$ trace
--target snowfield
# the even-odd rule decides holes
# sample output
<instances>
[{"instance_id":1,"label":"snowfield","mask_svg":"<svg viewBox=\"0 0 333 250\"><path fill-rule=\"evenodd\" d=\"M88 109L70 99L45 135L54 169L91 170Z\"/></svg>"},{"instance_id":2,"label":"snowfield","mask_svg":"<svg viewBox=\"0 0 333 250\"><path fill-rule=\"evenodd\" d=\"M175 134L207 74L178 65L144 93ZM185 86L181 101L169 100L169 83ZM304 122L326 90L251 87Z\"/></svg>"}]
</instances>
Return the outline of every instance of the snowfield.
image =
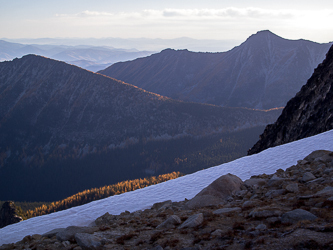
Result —
<instances>
[{"instance_id":1,"label":"snowfield","mask_svg":"<svg viewBox=\"0 0 333 250\"><path fill-rule=\"evenodd\" d=\"M265 173L270 174L274 173L277 169L285 169L293 165L315 150L329 150L333 151L333 130L321 133L321 134L283 145L268 149L258 154L243 157L234 161L190 174L176 179L134 191L114 196L62 211L51 214L33 218L0 229L0 245L7 243L17 242L27 235L42 234L56 228L63 228L74 225L77 226L86 226L93 222L96 218L108 212L115 215L127 210L131 212L142 209L148 208L155 203L167 200L178 201L184 200L185 198L190 199L213 181L222 175L229 173L235 174L243 180L247 179L254 175Z\"/></svg>"}]
</instances>

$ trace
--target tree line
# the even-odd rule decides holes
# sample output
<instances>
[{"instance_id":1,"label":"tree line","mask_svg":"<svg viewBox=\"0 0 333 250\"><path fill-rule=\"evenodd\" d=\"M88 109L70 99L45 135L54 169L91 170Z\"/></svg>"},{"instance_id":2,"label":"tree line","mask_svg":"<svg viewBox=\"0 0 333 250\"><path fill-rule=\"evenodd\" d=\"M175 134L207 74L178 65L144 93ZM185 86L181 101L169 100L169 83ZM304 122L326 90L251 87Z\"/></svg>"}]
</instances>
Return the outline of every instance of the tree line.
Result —
<instances>
[{"instance_id":1,"label":"tree line","mask_svg":"<svg viewBox=\"0 0 333 250\"><path fill-rule=\"evenodd\" d=\"M42 204L39 202L30 203L24 202L16 202L16 206L18 215L22 217L23 219L27 219L38 216L52 213L88 203L97 200L120 194L153 185L183 176L180 172L174 172L166 174L144 178L124 181L111 185L104 186L99 188L94 188L82 191L62 200L54 202ZM0 202L1 206L3 202ZM33 208L33 206L37 206Z\"/></svg>"}]
</instances>

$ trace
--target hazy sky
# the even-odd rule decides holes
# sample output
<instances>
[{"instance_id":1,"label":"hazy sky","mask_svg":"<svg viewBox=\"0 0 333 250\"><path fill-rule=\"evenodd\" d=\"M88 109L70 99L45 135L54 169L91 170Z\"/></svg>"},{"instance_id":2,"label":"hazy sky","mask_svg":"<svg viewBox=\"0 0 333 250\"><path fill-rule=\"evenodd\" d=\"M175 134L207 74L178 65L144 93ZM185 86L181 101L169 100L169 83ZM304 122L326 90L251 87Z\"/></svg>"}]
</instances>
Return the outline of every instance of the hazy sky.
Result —
<instances>
[{"instance_id":1,"label":"hazy sky","mask_svg":"<svg viewBox=\"0 0 333 250\"><path fill-rule=\"evenodd\" d=\"M250 35L260 30L268 29L280 36L291 39L297 39L302 38L319 42L326 42L333 41L333 0L327 0L252 0L121 0L0 0L0 38L85 37L110 37L133 38L145 37L150 38L167 38L188 37L200 39L229 39L244 40Z\"/></svg>"}]
</instances>

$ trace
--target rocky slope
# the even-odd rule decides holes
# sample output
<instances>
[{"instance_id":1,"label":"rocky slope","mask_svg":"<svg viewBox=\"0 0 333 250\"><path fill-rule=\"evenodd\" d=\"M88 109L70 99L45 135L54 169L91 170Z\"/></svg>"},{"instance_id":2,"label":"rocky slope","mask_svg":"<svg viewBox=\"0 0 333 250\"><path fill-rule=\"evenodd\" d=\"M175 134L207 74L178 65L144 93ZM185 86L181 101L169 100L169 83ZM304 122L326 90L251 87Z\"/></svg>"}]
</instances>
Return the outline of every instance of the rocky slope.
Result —
<instances>
[{"instance_id":1,"label":"rocky slope","mask_svg":"<svg viewBox=\"0 0 333 250\"><path fill-rule=\"evenodd\" d=\"M288 100L296 94L311 75L314 69L324 58L331 44L319 44L304 40L290 40L284 39L268 31L260 31L247 39L244 43L227 52L219 53L198 53L185 50L174 50L168 49L145 58L137 59L133 61L117 63L99 72L101 73L132 84L153 92L176 99L224 106L243 107L262 109L266 109L285 106Z\"/></svg>"},{"instance_id":2,"label":"rocky slope","mask_svg":"<svg viewBox=\"0 0 333 250\"><path fill-rule=\"evenodd\" d=\"M296 96L289 101L277 121L273 124L267 126L259 141L247 152L251 154L257 153L267 148L279 145L314 135L315 135L333 128L333 47L331 47L326 56L326 58L315 70L312 76L296 95Z\"/></svg>"},{"instance_id":3,"label":"rocky slope","mask_svg":"<svg viewBox=\"0 0 333 250\"><path fill-rule=\"evenodd\" d=\"M254 176L243 182L236 176L228 174L219 178L189 201L175 202L167 201L155 204L149 209L132 213L125 211L119 215L112 215L108 213L96 219L95 224L90 227L72 227L56 229L43 235L37 235L27 236L17 243L2 245L0 249L20 249L24 248L37 249L182 249L308 249L333 249L333 152L320 150L312 153L284 171L280 169L270 176L265 174ZM212 198L207 204L207 195Z\"/></svg>"}]
</instances>

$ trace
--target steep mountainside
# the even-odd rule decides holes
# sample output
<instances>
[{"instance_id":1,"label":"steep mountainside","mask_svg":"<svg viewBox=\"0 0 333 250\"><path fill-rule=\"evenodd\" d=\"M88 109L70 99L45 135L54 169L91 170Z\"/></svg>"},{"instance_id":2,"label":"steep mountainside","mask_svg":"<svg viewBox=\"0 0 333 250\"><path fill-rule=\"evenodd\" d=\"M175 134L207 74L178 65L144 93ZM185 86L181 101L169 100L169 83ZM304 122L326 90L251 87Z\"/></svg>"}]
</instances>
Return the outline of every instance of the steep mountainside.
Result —
<instances>
[{"instance_id":1,"label":"steep mountainside","mask_svg":"<svg viewBox=\"0 0 333 250\"><path fill-rule=\"evenodd\" d=\"M333 46L332 46L326 56L326 58L315 70L312 76L296 95L296 96L289 101L277 121L273 124L267 126L259 141L250 149L248 153L251 154L257 153L267 148L283 144L321 133L322 132L333 129Z\"/></svg>"},{"instance_id":2,"label":"steep mountainside","mask_svg":"<svg viewBox=\"0 0 333 250\"><path fill-rule=\"evenodd\" d=\"M275 110L267 112L236 108L222 108L217 106L180 102L143 90L131 85L61 62L38 56L30 55L0 64L0 200L6 199L2 195L14 192L21 193L17 187L14 191L9 184L16 182L27 190L35 185L33 195L39 190L48 195L45 187L38 183L42 181L50 188L49 177L59 182L52 183L59 194L61 189L68 190L79 183L95 182L91 185L101 185L112 184L106 180L120 181L124 179L141 177L145 168L157 169L155 158L145 162L138 168L130 161L134 156L134 152L127 151L128 155L115 150L156 140L208 136L216 133L237 131L248 128L265 125L275 120L281 111ZM146 155L145 150L137 148L139 156ZM77 186L74 190L82 192L82 186ZM107 158L106 153L111 152L115 156ZM76 179L76 183L67 183L72 178ZM155 154L158 155L158 148L154 148ZM111 176L102 173L107 170ZM94 186L87 186L83 188L90 188Z\"/></svg>"},{"instance_id":3,"label":"steep mountainside","mask_svg":"<svg viewBox=\"0 0 333 250\"><path fill-rule=\"evenodd\" d=\"M260 31L247 39L244 43L227 52L219 53L197 53L184 50L177 51L168 49L157 54L127 62L117 63L99 72L105 75L113 77L135 85L152 92L176 99L225 106L265 109L284 106L290 98L294 96L312 73L314 68L322 61L331 44L319 44L304 40L286 40L268 31Z\"/></svg>"}]
</instances>

